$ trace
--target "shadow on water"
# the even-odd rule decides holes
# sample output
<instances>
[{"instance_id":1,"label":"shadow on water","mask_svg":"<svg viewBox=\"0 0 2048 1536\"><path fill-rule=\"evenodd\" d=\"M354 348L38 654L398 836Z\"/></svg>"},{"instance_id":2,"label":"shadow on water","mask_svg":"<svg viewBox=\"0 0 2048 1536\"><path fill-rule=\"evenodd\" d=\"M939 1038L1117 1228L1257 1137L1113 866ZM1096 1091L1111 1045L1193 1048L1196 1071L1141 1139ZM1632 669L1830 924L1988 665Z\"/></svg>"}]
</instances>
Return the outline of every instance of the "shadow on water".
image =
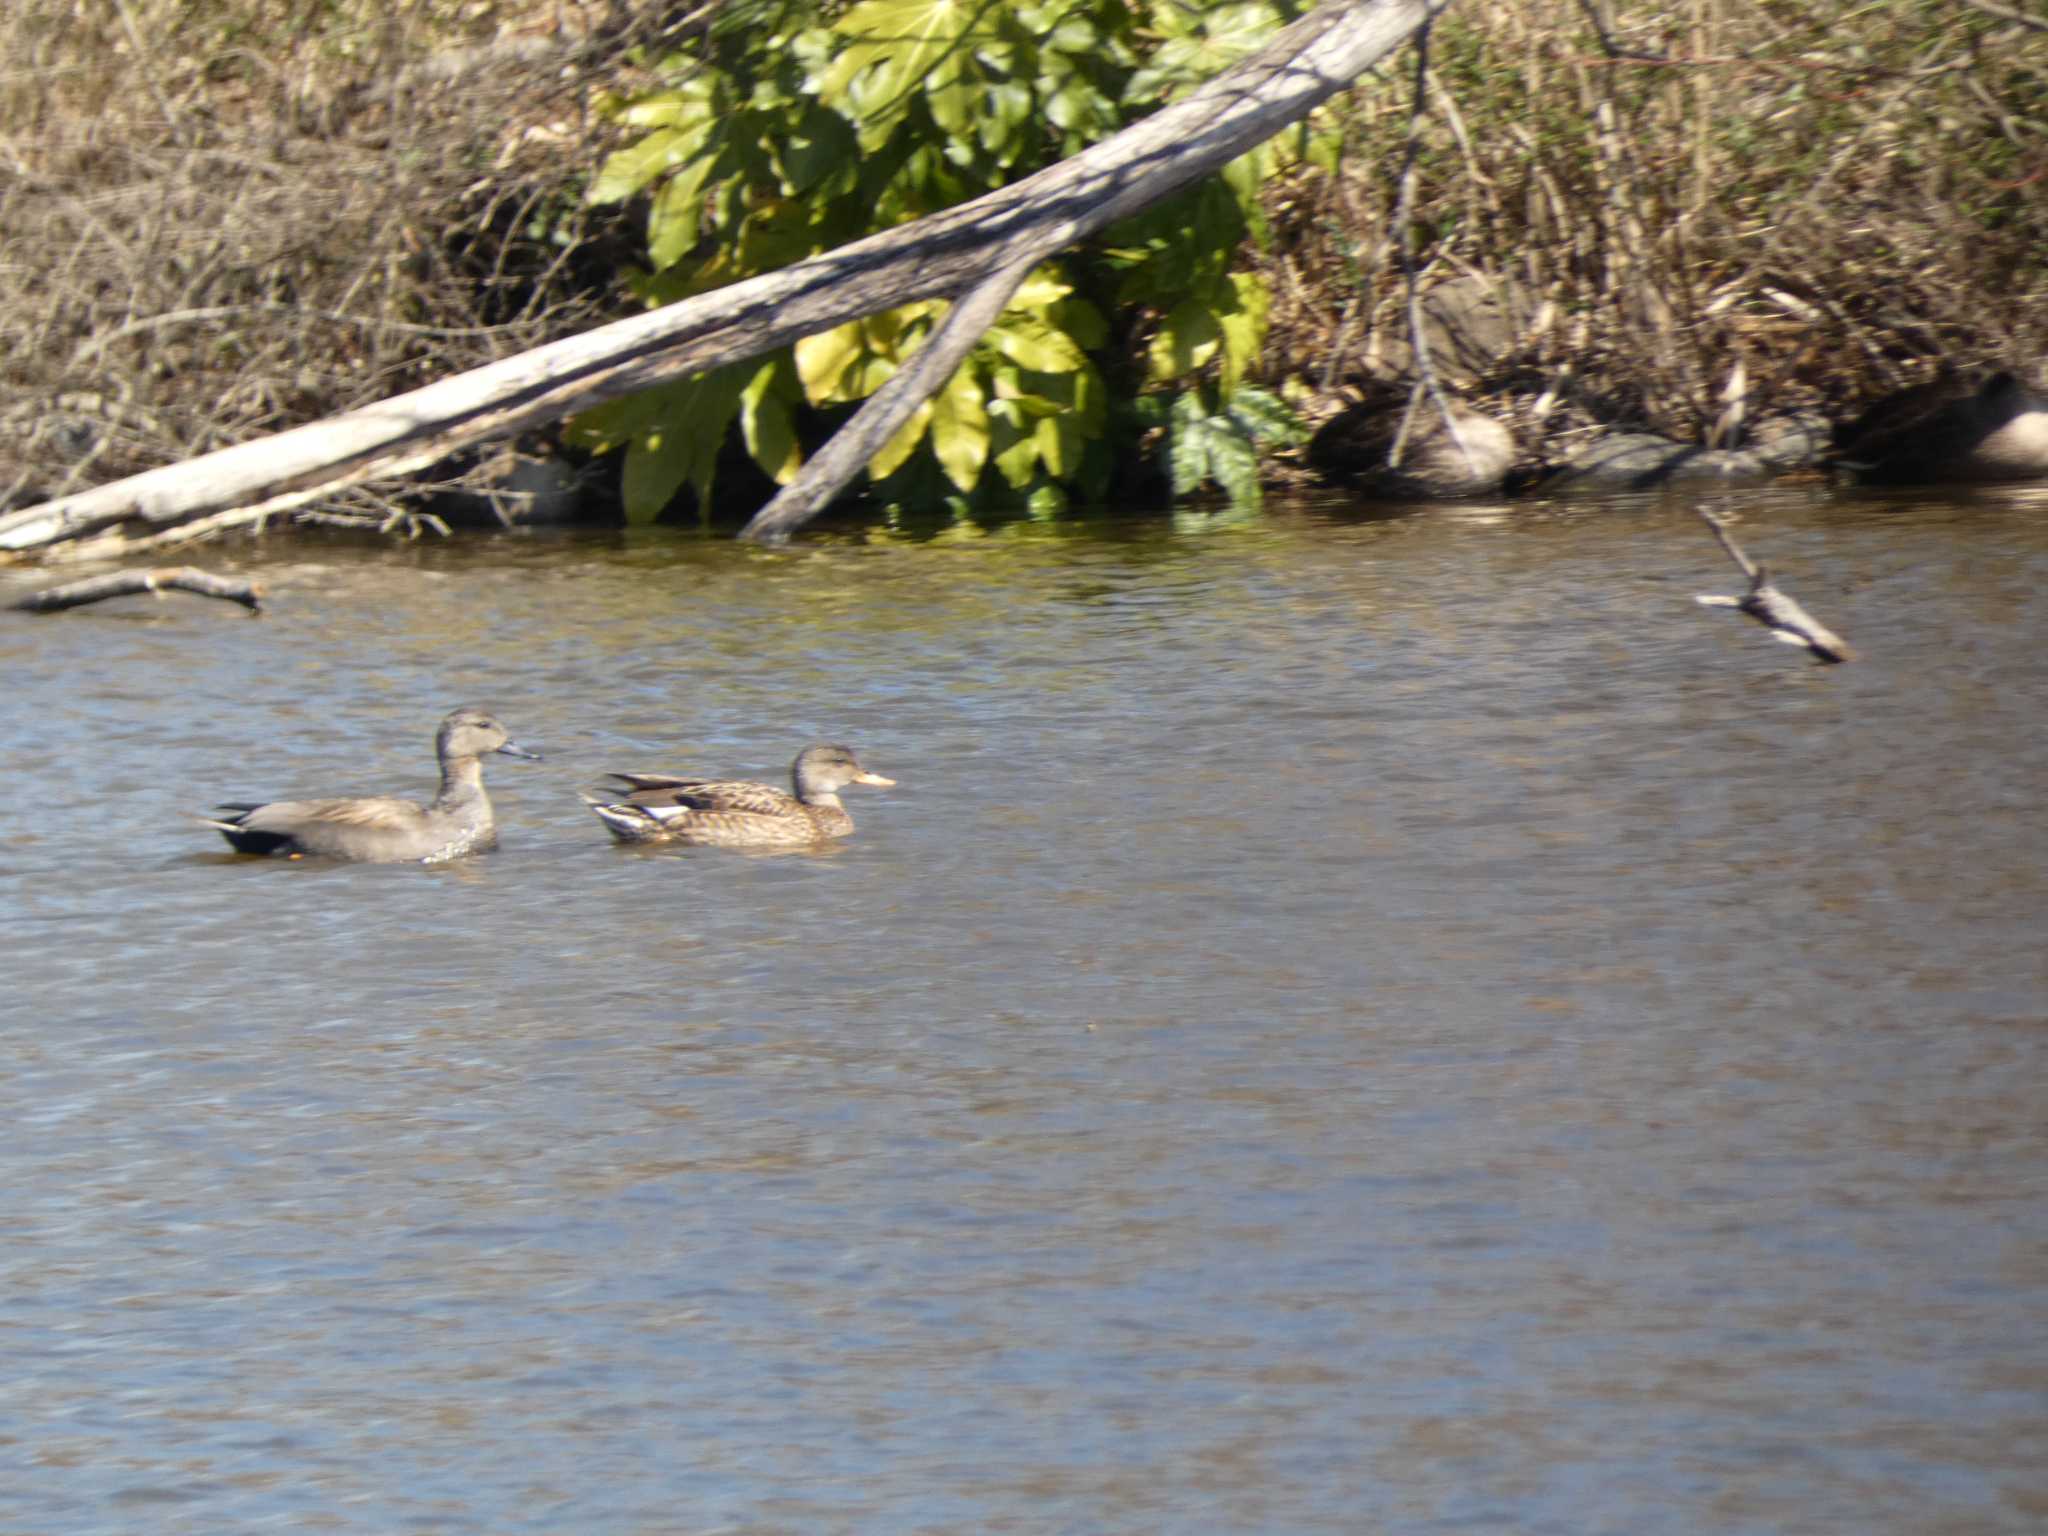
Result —
<instances>
[{"instance_id":1,"label":"shadow on water","mask_svg":"<svg viewBox=\"0 0 2048 1536\"><path fill-rule=\"evenodd\" d=\"M0 884L10 999L0 1056L15 1131L0 1162L0 1318L10 1341L0 1526L48 1533L350 1524L370 1530L945 1529L2028 1531L2048 1512L2048 1239L2041 1228L2048 996L2043 506L2024 497L1828 497L1776 491L1704 497L1865 660L1823 669L1690 594L1733 590L1731 568L1680 497L1427 511L1308 506L931 531L839 530L781 553L665 530L372 548L323 541L211 552L275 593L260 621L196 600L128 603L0 626L9 675ZM433 790L433 723L464 701L487 702L546 763L487 765L505 844L496 856L432 869L235 859L189 815L225 798ZM783 779L797 745L846 740L899 787L848 799L860 830L826 854L615 847L577 793L618 768Z\"/></svg>"}]
</instances>

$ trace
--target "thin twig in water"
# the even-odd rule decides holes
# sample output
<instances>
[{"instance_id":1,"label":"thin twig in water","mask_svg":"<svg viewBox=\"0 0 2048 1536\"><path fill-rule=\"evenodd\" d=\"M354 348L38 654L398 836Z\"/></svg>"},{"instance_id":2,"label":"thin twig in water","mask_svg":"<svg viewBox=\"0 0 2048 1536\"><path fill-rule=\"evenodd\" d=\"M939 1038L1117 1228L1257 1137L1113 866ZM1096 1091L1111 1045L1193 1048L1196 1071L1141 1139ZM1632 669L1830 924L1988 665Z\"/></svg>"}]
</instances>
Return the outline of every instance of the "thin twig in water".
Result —
<instances>
[{"instance_id":1,"label":"thin twig in water","mask_svg":"<svg viewBox=\"0 0 2048 1536\"><path fill-rule=\"evenodd\" d=\"M1734 540L1721 516L1702 509L1698 512L1732 560L1750 582L1749 592L1740 597L1712 594L1695 594L1695 601L1704 606L1732 607L1745 613L1769 629L1776 639L1803 647L1823 661L1838 663L1856 659L1854 648L1811 616L1802 606L1774 585L1764 564L1752 561Z\"/></svg>"},{"instance_id":2,"label":"thin twig in water","mask_svg":"<svg viewBox=\"0 0 2048 1536\"><path fill-rule=\"evenodd\" d=\"M257 583L216 576L193 567L168 567L155 569L115 572L44 589L15 600L10 606L23 612L52 612L97 602L111 597L147 592L160 597L171 588L238 603L255 613L261 612L262 587Z\"/></svg>"}]
</instances>

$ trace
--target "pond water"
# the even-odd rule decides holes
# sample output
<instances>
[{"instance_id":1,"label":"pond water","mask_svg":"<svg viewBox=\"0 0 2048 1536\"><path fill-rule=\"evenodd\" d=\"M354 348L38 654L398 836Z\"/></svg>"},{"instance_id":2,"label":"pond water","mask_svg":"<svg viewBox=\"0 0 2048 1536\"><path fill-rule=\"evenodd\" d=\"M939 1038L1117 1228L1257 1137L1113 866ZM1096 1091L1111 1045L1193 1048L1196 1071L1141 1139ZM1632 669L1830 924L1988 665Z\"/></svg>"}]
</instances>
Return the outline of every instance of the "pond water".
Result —
<instances>
[{"instance_id":1,"label":"pond water","mask_svg":"<svg viewBox=\"0 0 2048 1536\"><path fill-rule=\"evenodd\" d=\"M824 534L781 553L671 531L376 546L283 539L198 553L273 588L265 616L186 596L0 619L4 1008L0 1174L0 1529L37 1533L316 1530L379 1532L2035 1532L2048 1525L2048 500L1714 494L1788 589L1865 653L1832 668L1689 596L1741 585L1684 500L1366 514L1342 507L1072 520L969 535ZM188 816L226 798L431 789L434 722L477 700L547 761L487 760L505 846L435 869L238 859ZM856 835L822 855L617 848L576 796L613 767L778 777L811 739L849 740L897 789L849 792ZM0 597L56 578L9 571Z\"/></svg>"}]
</instances>

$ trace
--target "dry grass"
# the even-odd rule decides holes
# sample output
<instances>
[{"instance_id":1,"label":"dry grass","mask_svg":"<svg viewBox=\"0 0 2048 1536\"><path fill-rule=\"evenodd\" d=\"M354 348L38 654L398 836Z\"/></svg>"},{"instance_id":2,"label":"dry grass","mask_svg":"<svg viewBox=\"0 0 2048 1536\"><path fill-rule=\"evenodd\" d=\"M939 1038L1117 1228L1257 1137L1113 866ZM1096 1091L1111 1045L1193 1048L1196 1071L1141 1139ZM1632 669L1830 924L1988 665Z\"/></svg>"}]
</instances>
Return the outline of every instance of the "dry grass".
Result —
<instances>
[{"instance_id":1,"label":"dry grass","mask_svg":"<svg viewBox=\"0 0 2048 1536\"><path fill-rule=\"evenodd\" d=\"M1722 391L1739 365L1753 411L1816 407L1839 416L1853 401L1950 368L2004 364L2036 377L2048 362L2048 34L2005 11L1929 1L1822 5L1728 0L1509 0L1451 11L1435 28L1415 204L1419 252L1432 277L1468 270L1517 278L1555 306L1553 324L1488 381L1498 393L1530 395L1552 384L1580 418L1637 424L1696 441L1724 408ZM1413 90L1405 57L1378 85L1348 98L1346 170L1332 183L1302 184L1277 249L1274 372L1318 378L1349 319L1344 355L1373 327L1401 327L1403 283L1388 230Z\"/></svg>"},{"instance_id":2,"label":"dry grass","mask_svg":"<svg viewBox=\"0 0 2048 1536\"><path fill-rule=\"evenodd\" d=\"M618 302L615 261L577 204L582 178L603 151L589 105L605 15L569 4L343 3L17 0L1 20L0 228L7 230L0 279L0 504L37 499L351 407L582 328Z\"/></svg>"}]
</instances>

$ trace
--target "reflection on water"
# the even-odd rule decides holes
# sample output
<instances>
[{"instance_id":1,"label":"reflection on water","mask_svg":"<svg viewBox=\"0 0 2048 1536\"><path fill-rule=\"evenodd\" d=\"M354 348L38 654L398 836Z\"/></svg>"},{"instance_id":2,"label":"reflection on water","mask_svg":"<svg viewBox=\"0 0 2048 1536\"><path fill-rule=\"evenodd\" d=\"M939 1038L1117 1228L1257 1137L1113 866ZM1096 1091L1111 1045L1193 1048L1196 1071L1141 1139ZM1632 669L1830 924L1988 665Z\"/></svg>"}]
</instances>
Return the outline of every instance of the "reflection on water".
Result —
<instances>
[{"instance_id":1,"label":"reflection on water","mask_svg":"<svg viewBox=\"0 0 2048 1536\"><path fill-rule=\"evenodd\" d=\"M258 571L277 596L263 619L194 600L128 603L0 626L7 675L0 899L10 998L0 1056L12 1134L0 1165L0 1530L435 1530L2035 1531L2048 1519L2048 1135L2044 625L2048 523L2027 499L1837 501L1718 496L1783 582L1867 657L1827 670L1689 595L1732 588L1726 561L1681 502L1364 518L1342 510L1025 525L988 536L829 538L780 554L676 535L363 549L283 542L212 561ZM235 860L185 814L233 797L431 789L433 723L466 700L490 703L546 764L490 771L506 844L497 856L437 870ZM616 849L575 793L614 767L778 777L810 738L846 739L900 786L856 802L857 836L824 855Z\"/></svg>"}]
</instances>

